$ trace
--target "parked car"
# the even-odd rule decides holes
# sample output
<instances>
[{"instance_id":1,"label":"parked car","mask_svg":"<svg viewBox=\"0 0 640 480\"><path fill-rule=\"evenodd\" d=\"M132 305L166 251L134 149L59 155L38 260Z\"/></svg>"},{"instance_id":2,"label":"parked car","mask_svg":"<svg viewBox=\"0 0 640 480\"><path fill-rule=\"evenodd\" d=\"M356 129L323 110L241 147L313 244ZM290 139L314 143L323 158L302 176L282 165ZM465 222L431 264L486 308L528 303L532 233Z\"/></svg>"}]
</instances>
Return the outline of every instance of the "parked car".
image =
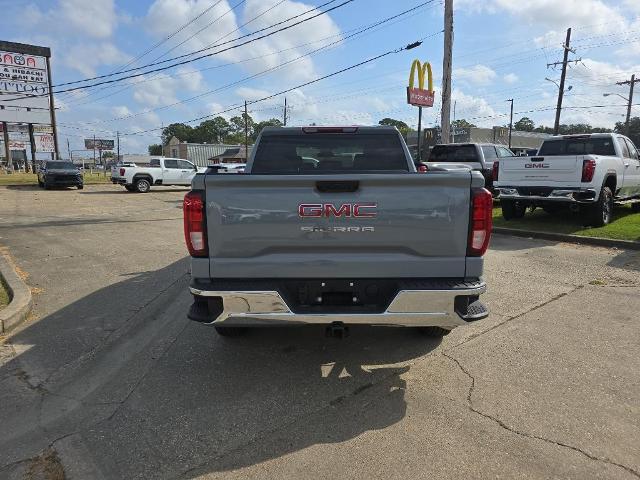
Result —
<instances>
[{"instance_id":1,"label":"parked car","mask_svg":"<svg viewBox=\"0 0 640 480\"><path fill-rule=\"evenodd\" d=\"M432 167L450 168L461 167L471 168L473 170L480 171L485 179L485 186L491 191L493 191L492 169L494 160L498 158L515 156L513 152L505 146L486 143L452 143L450 144L439 144L434 146L431 151L427 164L427 168Z\"/></svg>"},{"instance_id":2,"label":"parked car","mask_svg":"<svg viewBox=\"0 0 640 480\"><path fill-rule=\"evenodd\" d=\"M159 157L151 160L149 166L119 167L118 176L113 183L122 184L129 191L136 191L141 193L145 193L149 191L153 185L190 185L193 178L197 172L207 170L204 168L200 169L195 165L187 160L172 158Z\"/></svg>"},{"instance_id":3,"label":"parked car","mask_svg":"<svg viewBox=\"0 0 640 480\"><path fill-rule=\"evenodd\" d=\"M46 161L41 163L38 169L37 175L39 187L46 189L54 187L65 187L74 186L79 189L83 189L83 176L76 166L71 161Z\"/></svg>"},{"instance_id":4,"label":"parked car","mask_svg":"<svg viewBox=\"0 0 640 480\"><path fill-rule=\"evenodd\" d=\"M111 180L113 184L120 183L117 181L121 178L120 173L120 168L125 167L137 167L137 164L133 162L121 162L111 167Z\"/></svg>"},{"instance_id":5,"label":"parked car","mask_svg":"<svg viewBox=\"0 0 640 480\"><path fill-rule=\"evenodd\" d=\"M487 287L482 279L483 257L489 243L492 221L492 199L481 174L467 169L437 170L418 173L400 133L394 127L371 127L268 127L261 131L243 175L221 175L209 170L194 177L191 191L185 197L183 207L186 244L191 255L191 290L194 300L188 314L191 320L214 325L220 335L236 335L248 326L321 324L338 334L350 323L421 327L427 334L441 336L455 327L488 316L488 310L478 299Z\"/></svg>"},{"instance_id":6,"label":"parked car","mask_svg":"<svg viewBox=\"0 0 640 480\"><path fill-rule=\"evenodd\" d=\"M557 136L544 140L537 156L506 158L494 163L493 177L501 202L503 215L506 220L524 217L527 207L540 207L552 214L564 206L583 212L586 225L603 226L611 221L614 202L630 202L634 211L640 211L640 160L637 148L627 137L613 133L594 134Z\"/></svg>"}]
</instances>

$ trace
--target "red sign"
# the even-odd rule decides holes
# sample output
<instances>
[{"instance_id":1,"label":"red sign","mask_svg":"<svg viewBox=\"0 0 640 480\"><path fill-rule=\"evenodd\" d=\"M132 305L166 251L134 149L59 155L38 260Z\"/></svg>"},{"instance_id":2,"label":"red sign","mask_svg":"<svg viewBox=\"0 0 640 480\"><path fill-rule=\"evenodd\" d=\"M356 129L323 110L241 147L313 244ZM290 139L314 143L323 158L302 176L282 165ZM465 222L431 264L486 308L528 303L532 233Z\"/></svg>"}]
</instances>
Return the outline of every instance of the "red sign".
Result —
<instances>
[{"instance_id":1,"label":"red sign","mask_svg":"<svg viewBox=\"0 0 640 480\"><path fill-rule=\"evenodd\" d=\"M434 103L434 96L435 92L424 89L407 87L407 102L412 105L417 106L432 107Z\"/></svg>"}]
</instances>

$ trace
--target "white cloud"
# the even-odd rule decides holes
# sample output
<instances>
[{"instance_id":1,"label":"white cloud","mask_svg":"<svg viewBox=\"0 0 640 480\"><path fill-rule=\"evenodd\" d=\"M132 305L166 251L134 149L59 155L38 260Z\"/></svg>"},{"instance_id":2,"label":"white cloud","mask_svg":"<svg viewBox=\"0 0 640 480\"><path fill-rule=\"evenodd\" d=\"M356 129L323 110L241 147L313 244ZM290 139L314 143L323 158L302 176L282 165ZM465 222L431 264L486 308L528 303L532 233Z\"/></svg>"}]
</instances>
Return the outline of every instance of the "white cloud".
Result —
<instances>
[{"instance_id":1,"label":"white cloud","mask_svg":"<svg viewBox=\"0 0 640 480\"><path fill-rule=\"evenodd\" d=\"M489 105L485 99L473 96L465 93L458 89L453 89L452 94L452 100L456 102L456 118L461 119L467 119L472 123L479 125L485 125L490 126L495 125L499 120L495 118L477 118L480 117L492 117L496 115L496 111Z\"/></svg>"},{"instance_id":2,"label":"white cloud","mask_svg":"<svg viewBox=\"0 0 640 480\"><path fill-rule=\"evenodd\" d=\"M185 72L185 68L176 70L180 75L173 77L161 73L152 78L148 81L138 83L134 86L133 97L137 102L151 108L156 107L163 106L178 102L178 98L183 99L188 96L187 94L201 91L204 87L202 75L198 72L193 71L189 75L181 75Z\"/></svg>"},{"instance_id":3,"label":"white cloud","mask_svg":"<svg viewBox=\"0 0 640 480\"><path fill-rule=\"evenodd\" d=\"M314 6L305 3L287 0L276 6L277 0L247 0L241 16L243 23L254 19L259 13L267 12L236 33L239 21L227 0L156 0L149 9L145 21L151 33L161 39L189 21L197 14L215 5L211 10L183 30L174 40L185 41L174 53L182 53L205 48L237 37L245 33L266 27L290 17L301 14ZM312 49L317 48L339 38L340 30L329 15L324 15L256 42L245 48L233 49L213 57L229 61L243 60L249 57L261 57L241 65L251 73L257 73L288 61L293 62L277 70L280 77L292 80L310 79L316 76L315 66L312 60L306 57L293 61L299 56ZM328 36L336 36L331 40L316 43L304 49L295 47L300 44L317 41Z\"/></svg>"},{"instance_id":4,"label":"white cloud","mask_svg":"<svg viewBox=\"0 0 640 480\"><path fill-rule=\"evenodd\" d=\"M503 77L504 81L508 84L512 84L516 83L519 79L519 77L514 73L511 73L507 74Z\"/></svg>"},{"instance_id":5,"label":"white cloud","mask_svg":"<svg viewBox=\"0 0 640 480\"><path fill-rule=\"evenodd\" d=\"M453 70L453 78L456 80L462 80L473 84L482 85L486 85L492 82L497 76L496 72L489 67L478 64L468 68L458 68Z\"/></svg>"},{"instance_id":6,"label":"white cloud","mask_svg":"<svg viewBox=\"0 0 640 480\"><path fill-rule=\"evenodd\" d=\"M115 115L119 117L123 116L127 116L131 114L131 112L129 108L125 105L119 105L121 106L116 106L112 108L112 113Z\"/></svg>"},{"instance_id":7,"label":"white cloud","mask_svg":"<svg viewBox=\"0 0 640 480\"><path fill-rule=\"evenodd\" d=\"M128 61L129 57L118 49L115 45L107 41L96 43L77 43L66 50L62 57L62 63L78 71L84 75L89 76L95 75L96 68L103 65L119 65Z\"/></svg>"},{"instance_id":8,"label":"white cloud","mask_svg":"<svg viewBox=\"0 0 640 480\"><path fill-rule=\"evenodd\" d=\"M59 8L55 10L65 19L65 22L84 34L96 38L107 38L111 36L117 24L117 18L113 0L60 0Z\"/></svg>"}]
</instances>

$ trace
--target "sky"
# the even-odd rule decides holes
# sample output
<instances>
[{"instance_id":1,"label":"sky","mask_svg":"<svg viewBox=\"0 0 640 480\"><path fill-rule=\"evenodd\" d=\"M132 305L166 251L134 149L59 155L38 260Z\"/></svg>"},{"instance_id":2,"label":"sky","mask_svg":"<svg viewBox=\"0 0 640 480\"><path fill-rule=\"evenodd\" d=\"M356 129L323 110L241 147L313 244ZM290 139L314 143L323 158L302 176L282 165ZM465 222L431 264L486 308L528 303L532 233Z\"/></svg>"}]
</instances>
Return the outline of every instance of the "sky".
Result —
<instances>
[{"instance_id":1,"label":"sky","mask_svg":"<svg viewBox=\"0 0 640 480\"><path fill-rule=\"evenodd\" d=\"M417 108L405 104L410 65L415 58L432 63L436 101L433 108L423 110L423 127L439 124L442 74L444 4L438 0L351 0L301 2L290 0L57 0L45 1L0 0L3 16L20 20L3 24L1 40L48 46L52 49L52 72L54 85L139 67L225 43L202 52L215 54L177 67L123 81L55 95L61 145L80 150L84 137L112 138L120 131L122 153L146 153L148 144L159 143L161 126L219 114L227 119L238 114L245 99L253 119L282 118L285 95L288 103L289 124L376 124L381 118L392 117L417 127ZM640 1L636 0L454 0L454 31L452 97L456 119L463 118L479 126L508 125L509 97L514 99L514 121L526 115L538 125L553 125L558 87L548 79L559 82L560 68L546 65L561 60L566 29L572 27L570 65L561 123L582 123L611 128L626 115L625 99L611 93L628 96L628 87L615 84L640 74ZM418 41L424 41L419 47L390 54L306 86L293 88ZM339 7L291 28L241 46L236 45L335 7ZM255 103L251 102L291 88L288 93ZM62 89L95 82L56 87ZM640 106L631 113L640 116Z\"/></svg>"}]
</instances>

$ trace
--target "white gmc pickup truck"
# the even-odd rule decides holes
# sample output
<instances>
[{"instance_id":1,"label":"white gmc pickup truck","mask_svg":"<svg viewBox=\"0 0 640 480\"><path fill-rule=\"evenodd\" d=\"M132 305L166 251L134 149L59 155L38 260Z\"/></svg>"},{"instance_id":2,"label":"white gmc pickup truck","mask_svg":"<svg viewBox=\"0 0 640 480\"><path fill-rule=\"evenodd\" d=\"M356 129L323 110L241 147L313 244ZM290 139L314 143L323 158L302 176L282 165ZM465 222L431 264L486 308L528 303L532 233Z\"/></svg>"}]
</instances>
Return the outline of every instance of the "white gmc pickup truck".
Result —
<instances>
[{"instance_id":1,"label":"white gmc pickup truck","mask_svg":"<svg viewBox=\"0 0 640 480\"><path fill-rule=\"evenodd\" d=\"M117 172L112 172L112 182L123 185L129 191L134 192L145 193L149 191L152 185L191 185L191 182L196 173L205 171L207 168L199 168L191 162L181 159L159 157L151 160L149 166L123 166L119 168Z\"/></svg>"},{"instance_id":2,"label":"white gmc pickup truck","mask_svg":"<svg viewBox=\"0 0 640 480\"><path fill-rule=\"evenodd\" d=\"M556 136L548 139L542 143L537 156L501 158L493 164L493 180L502 207L503 217L507 220L523 217L527 207L540 207L549 213L553 213L564 207L582 211L587 225L602 226L611 222L614 201L631 203L634 211L640 211L640 160L638 151L632 142L625 136L613 133Z\"/></svg>"}]
</instances>

